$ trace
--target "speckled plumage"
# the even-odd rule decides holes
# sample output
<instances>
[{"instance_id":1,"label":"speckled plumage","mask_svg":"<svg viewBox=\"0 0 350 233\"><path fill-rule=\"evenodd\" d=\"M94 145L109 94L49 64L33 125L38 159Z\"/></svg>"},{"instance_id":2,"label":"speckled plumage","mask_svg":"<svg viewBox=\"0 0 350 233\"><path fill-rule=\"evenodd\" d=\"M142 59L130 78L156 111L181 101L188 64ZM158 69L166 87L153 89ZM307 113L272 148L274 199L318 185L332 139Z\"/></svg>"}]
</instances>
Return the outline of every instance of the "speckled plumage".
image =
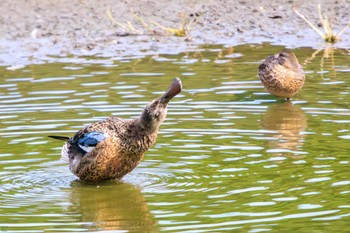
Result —
<instances>
[{"instance_id":1,"label":"speckled plumage","mask_svg":"<svg viewBox=\"0 0 350 233\"><path fill-rule=\"evenodd\" d=\"M305 79L305 75L303 70L296 57L292 51L285 49L280 53L270 56L259 66L259 77L267 91L276 96L289 99L293 96L303 87Z\"/></svg>"},{"instance_id":2,"label":"speckled plumage","mask_svg":"<svg viewBox=\"0 0 350 233\"><path fill-rule=\"evenodd\" d=\"M56 139L66 140L61 153L62 160L68 162L70 170L83 181L94 182L111 179L120 179L135 168L143 158L145 152L155 143L160 125L164 120L166 116L168 102L181 91L182 87L180 78L175 78L173 82L163 96L154 100L145 107L139 118L133 119L122 119L114 116L101 121L90 124L76 133L73 138L62 137L58 136L49 136ZM82 144L82 142L93 142L92 151L88 150ZM99 140L83 140L90 135L97 138Z\"/></svg>"}]
</instances>

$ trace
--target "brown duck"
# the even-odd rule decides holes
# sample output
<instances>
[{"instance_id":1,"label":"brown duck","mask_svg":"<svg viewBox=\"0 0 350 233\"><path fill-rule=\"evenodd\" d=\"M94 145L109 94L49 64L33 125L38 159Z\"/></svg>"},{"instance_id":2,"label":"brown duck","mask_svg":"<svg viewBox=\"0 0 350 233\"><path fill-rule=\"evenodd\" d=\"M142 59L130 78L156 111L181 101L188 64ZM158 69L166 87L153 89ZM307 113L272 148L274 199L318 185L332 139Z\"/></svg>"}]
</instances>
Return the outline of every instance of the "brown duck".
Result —
<instances>
[{"instance_id":1,"label":"brown duck","mask_svg":"<svg viewBox=\"0 0 350 233\"><path fill-rule=\"evenodd\" d=\"M182 88L182 84L180 78L175 78L164 95L154 100L146 106L140 116L135 119L122 119L114 116L87 126L79 131L71 138L59 136L48 136L52 138L66 141L61 152L61 158L69 164L69 169L83 181L94 182L111 179L120 179L135 168L143 158L145 152L155 143L160 125L165 119L167 112L167 104L172 98L181 92Z\"/></svg>"},{"instance_id":2,"label":"brown duck","mask_svg":"<svg viewBox=\"0 0 350 233\"><path fill-rule=\"evenodd\" d=\"M259 76L265 88L273 95L284 98L288 100L298 92L303 86L305 80L305 76L304 72L295 55L292 51L285 49L280 53L270 56L259 66Z\"/></svg>"}]
</instances>

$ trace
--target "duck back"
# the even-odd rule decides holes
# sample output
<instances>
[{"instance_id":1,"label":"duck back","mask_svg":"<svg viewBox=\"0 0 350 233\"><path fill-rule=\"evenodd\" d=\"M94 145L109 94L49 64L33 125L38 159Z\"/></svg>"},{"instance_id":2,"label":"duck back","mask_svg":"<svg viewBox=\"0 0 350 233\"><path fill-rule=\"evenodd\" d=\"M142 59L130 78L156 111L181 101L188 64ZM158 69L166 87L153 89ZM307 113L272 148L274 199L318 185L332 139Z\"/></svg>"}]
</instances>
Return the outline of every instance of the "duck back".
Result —
<instances>
[{"instance_id":1,"label":"duck back","mask_svg":"<svg viewBox=\"0 0 350 233\"><path fill-rule=\"evenodd\" d=\"M127 120L115 117L110 117L108 119L94 123L77 132L74 136L72 140L68 141L64 147L68 150L62 153L67 153L69 158L70 170L82 180L92 182L109 179L120 179L135 168L143 158L145 152L156 142L157 132L150 134L141 129L137 120ZM97 143L91 151L84 150L79 142L84 140L84 135L92 132L99 132L106 136L104 139Z\"/></svg>"}]
</instances>

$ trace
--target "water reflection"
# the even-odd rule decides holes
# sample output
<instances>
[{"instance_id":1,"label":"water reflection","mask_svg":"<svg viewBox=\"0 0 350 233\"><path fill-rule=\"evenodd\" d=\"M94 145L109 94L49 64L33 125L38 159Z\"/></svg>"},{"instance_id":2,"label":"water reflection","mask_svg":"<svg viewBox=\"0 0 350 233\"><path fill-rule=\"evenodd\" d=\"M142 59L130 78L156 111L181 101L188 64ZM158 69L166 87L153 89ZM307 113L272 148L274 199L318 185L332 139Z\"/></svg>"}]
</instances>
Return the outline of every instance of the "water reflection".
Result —
<instances>
[{"instance_id":1,"label":"water reflection","mask_svg":"<svg viewBox=\"0 0 350 233\"><path fill-rule=\"evenodd\" d=\"M75 180L70 189L70 198L73 205L69 207L71 212L78 212L81 216L80 221L92 223L88 230L119 230L131 232L154 232L156 229L156 224L153 220L146 201L139 188L127 183L116 183L112 181L103 183L98 186L94 185L87 185Z\"/></svg>"},{"instance_id":2,"label":"water reflection","mask_svg":"<svg viewBox=\"0 0 350 233\"><path fill-rule=\"evenodd\" d=\"M339 53L345 56L349 56L350 54L350 50L346 49L337 49L332 46L334 45L327 45L325 48L319 49L315 51L308 57L304 60L303 66L307 67L309 63L310 63L318 56L320 56L319 61L319 71L317 71L322 79L326 78L331 77L332 80L336 78L337 74L337 71L341 70L346 67L343 67L339 65L338 66L336 59L338 54L335 55L335 53ZM318 58L317 61L315 62L318 62Z\"/></svg>"},{"instance_id":3,"label":"water reflection","mask_svg":"<svg viewBox=\"0 0 350 233\"><path fill-rule=\"evenodd\" d=\"M304 143L304 136L301 132L305 130L307 126L307 119L303 110L293 105L293 103L289 101L283 102L276 103L268 107L267 111L264 116L261 125L263 129L276 131L271 135L274 139L268 141L268 152L273 152L279 155L283 154L286 152L291 152L294 154L298 154L302 153L302 147Z\"/></svg>"},{"instance_id":4,"label":"water reflection","mask_svg":"<svg viewBox=\"0 0 350 233\"><path fill-rule=\"evenodd\" d=\"M295 98L301 105L288 102L275 103L275 98L263 92L262 86L256 76L256 70L262 59L283 48L265 44L237 46L233 48L223 46L202 46L185 53L148 56L147 50L142 57L129 56L105 58L101 57L68 57L50 58L46 64L30 66L12 71L0 67L3 78L0 82L0 204L0 230L11 232L91 232L97 230L114 232L232 232L235 228L245 232L278 231L296 229L303 232L319 230L321 224L323 232L343 232L348 228L350 183L349 176L350 103L349 52L337 49L317 52L311 48L294 49L300 61L306 61L304 68L307 73L307 80L302 90ZM129 184L110 182L102 183L99 187L73 182L77 178L71 173L66 165L59 162L61 146L45 137L50 134L71 135L84 125L113 115L124 118L137 117L147 101L159 95L159 91L174 76L183 77L186 88L181 97L169 107L168 119L162 126L156 145L149 151L140 165L122 181ZM314 52L314 58L307 60Z\"/></svg>"}]
</instances>

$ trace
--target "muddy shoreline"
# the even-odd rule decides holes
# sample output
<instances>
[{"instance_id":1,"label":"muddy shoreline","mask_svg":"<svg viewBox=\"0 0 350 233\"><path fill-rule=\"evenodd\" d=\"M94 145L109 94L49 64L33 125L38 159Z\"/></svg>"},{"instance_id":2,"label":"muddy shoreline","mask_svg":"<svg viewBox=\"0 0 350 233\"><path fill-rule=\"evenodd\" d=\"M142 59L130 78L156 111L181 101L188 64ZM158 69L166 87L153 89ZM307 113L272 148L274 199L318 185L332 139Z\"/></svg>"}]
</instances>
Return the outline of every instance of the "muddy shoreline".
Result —
<instances>
[{"instance_id":1,"label":"muddy shoreline","mask_svg":"<svg viewBox=\"0 0 350 233\"><path fill-rule=\"evenodd\" d=\"M251 0L233 1L226 0L218 1L180 0L171 2L165 1L140 1L134 0L118 1L104 0L100 1L86 0L75 1L61 0L55 1L33 0L21 1L2 0L0 4L0 21L2 25L0 29L0 65L19 67L33 63L45 61L46 56L85 55L94 55L98 54L102 56L137 55L145 51L151 53L178 53L195 47L202 44L213 44L232 45L262 43L266 42L291 48L300 47L311 47L319 49L329 46L344 48L349 48L350 42L350 28L343 34L341 41L333 45L327 44L300 18L293 11L293 1L273 2L260 0L256 1ZM334 16L333 23L334 31L338 31L346 25L349 19L348 12L350 2L346 0L337 1L321 1L322 9L329 16ZM133 12L147 22L154 21L167 27L179 28L181 24L181 15L185 15L189 20L196 16L196 23L186 37L179 37L166 35L165 31L158 27L153 25L154 32L149 31L133 16ZM316 25L320 22L317 9L318 0L297 2L298 10ZM137 30L123 29L120 24L126 25L128 21ZM107 10L111 13L113 20L106 15Z\"/></svg>"}]
</instances>

